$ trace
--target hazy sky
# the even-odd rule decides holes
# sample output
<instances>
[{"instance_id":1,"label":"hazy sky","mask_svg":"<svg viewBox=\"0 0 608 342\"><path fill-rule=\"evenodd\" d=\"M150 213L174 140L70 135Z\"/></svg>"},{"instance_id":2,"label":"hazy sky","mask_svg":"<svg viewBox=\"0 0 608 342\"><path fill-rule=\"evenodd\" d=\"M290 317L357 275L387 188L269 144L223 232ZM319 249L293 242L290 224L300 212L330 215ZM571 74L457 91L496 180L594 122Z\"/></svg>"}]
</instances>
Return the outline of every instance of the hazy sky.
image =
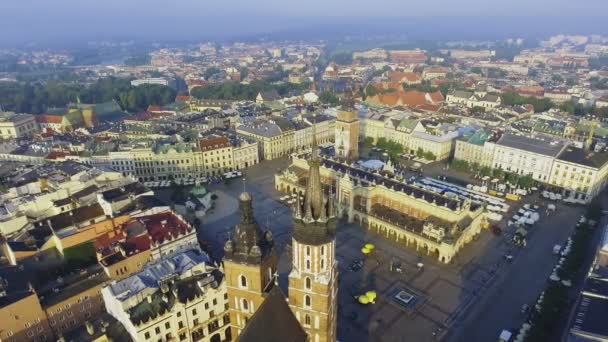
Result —
<instances>
[{"instance_id":1,"label":"hazy sky","mask_svg":"<svg viewBox=\"0 0 608 342\"><path fill-rule=\"evenodd\" d=\"M526 26L531 25L536 21L539 26L549 24L559 28L559 21L567 28L576 28L578 24L584 30L593 30L588 20L577 19L569 21L563 17L572 15L594 17L592 21L600 21L599 16L608 16L608 0L379 0L0 0L0 43L53 40L52 41L127 37L169 39L195 39L199 37L221 37L311 27L350 20L363 22L371 18L419 18L434 17L433 27L439 31L442 21L436 17L502 17L521 17L511 24L516 33L518 24ZM467 19L466 25L474 25Z\"/></svg>"}]
</instances>

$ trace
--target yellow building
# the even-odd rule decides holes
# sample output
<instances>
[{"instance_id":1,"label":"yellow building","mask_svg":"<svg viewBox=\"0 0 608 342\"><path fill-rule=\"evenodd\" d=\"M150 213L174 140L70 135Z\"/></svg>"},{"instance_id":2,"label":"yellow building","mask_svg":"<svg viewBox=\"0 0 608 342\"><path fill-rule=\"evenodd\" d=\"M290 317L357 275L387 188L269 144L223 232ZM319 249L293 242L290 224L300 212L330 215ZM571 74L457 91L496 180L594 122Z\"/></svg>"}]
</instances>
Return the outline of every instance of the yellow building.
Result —
<instances>
[{"instance_id":1,"label":"yellow building","mask_svg":"<svg viewBox=\"0 0 608 342\"><path fill-rule=\"evenodd\" d=\"M292 124L287 120L283 118L274 118L271 120L258 120L251 124L237 126L237 133L253 138L258 142L262 159L269 160L279 158L283 156L288 155L294 151L294 138L295 130Z\"/></svg>"},{"instance_id":2,"label":"yellow building","mask_svg":"<svg viewBox=\"0 0 608 342\"><path fill-rule=\"evenodd\" d=\"M553 162L551 174L548 183L561 189L563 198L569 198L584 203L588 203L603 190L608 180L608 153L604 152L593 152L581 149L571 147L567 147L557 156Z\"/></svg>"},{"instance_id":3,"label":"yellow building","mask_svg":"<svg viewBox=\"0 0 608 342\"><path fill-rule=\"evenodd\" d=\"M44 310L40 304L38 296L34 290L28 287L28 284L24 281L20 281L14 276L14 281L11 279L1 278L0 288L2 295L0 298L0 340L12 342L37 340L40 341L54 341L53 333L50 327ZM10 273L17 273L17 268L15 267Z\"/></svg>"}]
</instances>

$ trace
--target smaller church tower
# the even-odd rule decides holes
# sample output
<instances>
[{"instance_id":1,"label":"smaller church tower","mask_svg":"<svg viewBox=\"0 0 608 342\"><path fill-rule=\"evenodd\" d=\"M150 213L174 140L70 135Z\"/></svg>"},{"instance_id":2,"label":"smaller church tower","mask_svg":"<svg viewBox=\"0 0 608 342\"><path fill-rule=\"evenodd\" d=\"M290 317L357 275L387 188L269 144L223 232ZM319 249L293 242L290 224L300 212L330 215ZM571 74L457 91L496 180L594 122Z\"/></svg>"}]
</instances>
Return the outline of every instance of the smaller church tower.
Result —
<instances>
[{"instance_id":1,"label":"smaller church tower","mask_svg":"<svg viewBox=\"0 0 608 342\"><path fill-rule=\"evenodd\" d=\"M264 300L264 296L274 285L274 279L277 268L277 259L273 246L273 239L270 231L263 232L254 218L251 195L244 191L239 197L240 222L235 226L233 237L224 244L225 255L223 261L228 293L231 330L232 339L237 338L253 314L261 305Z\"/></svg>"}]
</instances>

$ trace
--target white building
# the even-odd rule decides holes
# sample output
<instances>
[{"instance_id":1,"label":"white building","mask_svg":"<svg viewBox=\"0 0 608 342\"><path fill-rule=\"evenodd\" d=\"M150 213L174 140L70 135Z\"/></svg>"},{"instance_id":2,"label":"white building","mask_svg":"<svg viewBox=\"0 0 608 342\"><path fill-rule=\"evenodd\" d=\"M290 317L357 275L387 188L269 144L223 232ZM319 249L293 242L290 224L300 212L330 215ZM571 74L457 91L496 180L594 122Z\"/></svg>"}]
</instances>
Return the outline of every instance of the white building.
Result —
<instances>
[{"instance_id":1,"label":"white building","mask_svg":"<svg viewBox=\"0 0 608 342\"><path fill-rule=\"evenodd\" d=\"M16 114L12 112L0 112L0 139L12 139L30 136L38 131L38 127L34 115L26 114Z\"/></svg>"},{"instance_id":2,"label":"white building","mask_svg":"<svg viewBox=\"0 0 608 342\"><path fill-rule=\"evenodd\" d=\"M169 85L169 81L163 78L146 78L142 79L136 79L131 81L131 85L134 86L138 86L146 84L152 84L168 86Z\"/></svg>"},{"instance_id":3,"label":"white building","mask_svg":"<svg viewBox=\"0 0 608 342\"><path fill-rule=\"evenodd\" d=\"M172 255L154 263L148 264L141 272L102 288L102 294L107 312L123 325L134 341L219 341L230 340L227 291L222 271L210 259L208 255L198 250L191 250Z\"/></svg>"}]
</instances>

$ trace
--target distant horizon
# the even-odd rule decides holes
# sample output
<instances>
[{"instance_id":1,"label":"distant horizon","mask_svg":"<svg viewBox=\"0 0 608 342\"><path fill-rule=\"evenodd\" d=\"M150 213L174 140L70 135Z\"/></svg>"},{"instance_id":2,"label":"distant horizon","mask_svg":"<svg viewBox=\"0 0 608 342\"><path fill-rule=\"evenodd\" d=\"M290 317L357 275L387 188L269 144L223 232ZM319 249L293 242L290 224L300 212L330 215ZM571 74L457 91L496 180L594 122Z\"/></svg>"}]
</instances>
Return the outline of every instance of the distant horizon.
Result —
<instances>
[{"instance_id":1,"label":"distant horizon","mask_svg":"<svg viewBox=\"0 0 608 342\"><path fill-rule=\"evenodd\" d=\"M134 41L138 43L193 43L205 41L225 42L230 41L248 41L264 39L273 40L339 40L347 36L356 37L370 37L384 35L400 36L403 40L453 41L500 40L508 38L543 39L555 34L608 35L608 25L605 25L605 18L600 16L551 16L542 18L527 16L477 16L389 17L340 16L280 17L251 16L240 20L238 27L220 17L207 20L203 22L192 22L187 20L169 25L155 25L156 21L152 20L143 26L132 22L116 22L108 21L112 28L95 23L103 18L94 18L84 27L79 27L79 20L74 20L64 27L64 23L57 23L54 27L38 32L35 27L29 33L21 30L25 27L12 25L8 22L0 23L0 28L4 33L0 38L0 47L26 47L33 44L42 48L82 46L88 42L113 41Z\"/></svg>"}]
</instances>

